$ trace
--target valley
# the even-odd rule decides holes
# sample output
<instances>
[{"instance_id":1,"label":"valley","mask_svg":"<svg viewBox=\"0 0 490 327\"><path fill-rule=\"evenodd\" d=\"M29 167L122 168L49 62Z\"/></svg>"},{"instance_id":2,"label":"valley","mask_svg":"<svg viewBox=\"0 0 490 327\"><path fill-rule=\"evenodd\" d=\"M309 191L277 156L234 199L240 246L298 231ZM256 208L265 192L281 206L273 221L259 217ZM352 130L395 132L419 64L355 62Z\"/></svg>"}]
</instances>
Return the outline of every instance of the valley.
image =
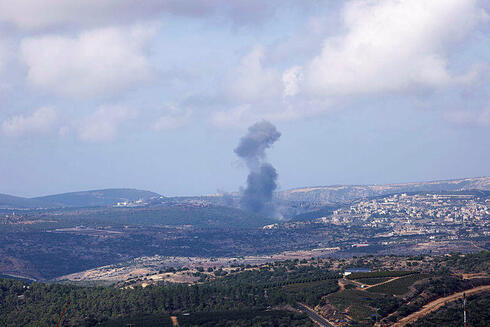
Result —
<instances>
[{"instance_id":1,"label":"valley","mask_svg":"<svg viewBox=\"0 0 490 327\"><path fill-rule=\"evenodd\" d=\"M490 191L486 189L465 189L469 185L484 185L489 178L481 178L469 184L468 180L427 184L432 188L439 184L440 191L414 191L414 184L400 193L371 195L349 191L349 195L337 203L318 196L318 187L293 190L291 194L301 193L301 199L284 198L276 201L280 220L244 210L240 207L237 195L169 198L142 191L94 191L47 197L53 206L30 208L0 208L0 272L4 278L20 281L3 281L7 305L4 309L5 325L12 326L19 323L11 309L14 302L29 321L38 321L35 312L51 297L48 284L59 294L70 293L75 304L67 318L73 326L119 326L129 323L151 327L157 321L170 326L176 322L183 326L215 324L217 319L232 326L245 326L249 318L264 322L281 321L289 326L309 326L314 323L329 326L389 326L396 323L406 326L444 310L440 305L424 309L432 301L473 288L485 290L473 296L485 297L489 282ZM25 290L30 282L40 295L35 299ZM399 189L398 185L377 188L381 193ZM110 306L96 312L88 307L95 305L103 307L102 300ZM123 306L112 302L115 297L124 297ZM90 303L85 303L84 294L91 294ZM349 273L351 268L368 271ZM64 305L61 297L56 310ZM41 315L47 324L51 318ZM84 206L80 206L80 199L87 201ZM451 189L456 184L460 189Z\"/></svg>"}]
</instances>

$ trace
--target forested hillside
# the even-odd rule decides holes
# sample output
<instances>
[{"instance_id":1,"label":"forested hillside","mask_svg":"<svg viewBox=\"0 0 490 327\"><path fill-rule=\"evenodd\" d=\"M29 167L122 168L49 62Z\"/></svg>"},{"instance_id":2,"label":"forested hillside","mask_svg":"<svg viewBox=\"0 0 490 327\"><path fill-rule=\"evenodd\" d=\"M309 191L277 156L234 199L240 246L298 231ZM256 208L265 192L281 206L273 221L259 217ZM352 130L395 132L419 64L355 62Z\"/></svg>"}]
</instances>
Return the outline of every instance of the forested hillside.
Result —
<instances>
[{"instance_id":1,"label":"forested hillside","mask_svg":"<svg viewBox=\"0 0 490 327\"><path fill-rule=\"evenodd\" d=\"M30 284L25 282L7 279L0 279L0 326L46 326L55 325L66 304L71 303L65 319L75 326L94 326L101 321L111 325L111 320L126 319L139 314L160 315L180 315L186 320L184 313L200 313L195 318L206 321L204 312L220 312L225 321L235 317L237 312L245 318L249 315L275 319L292 326L299 322L298 327L311 325L302 315L292 314L278 316L274 313L264 314L265 309L287 304L292 305L297 301L306 302L313 306L319 303L320 297L337 290L338 274L332 274L326 268L306 266L289 271L287 267L295 263L284 263L253 271L245 270L238 274L202 284L188 285L164 285L121 289L112 287L79 287L70 285L35 283ZM314 287L310 287L312 282L317 282Z\"/></svg>"},{"instance_id":2,"label":"forested hillside","mask_svg":"<svg viewBox=\"0 0 490 327\"><path fill-rule=\"evenodd\" d=\"M388 326L422 309L426 304L453 294L490 289L490 279L487 273L488 261L488 251L474 254L430 257L368 257L352 259L317 259L289 260L259 265L234 265L230 267L199 267L192 269L185 267L178 270L196 278L194 282L184 283L155 282L150 274L136 276L108 287L89 287L70 284L36 283L10 279L0 279L0 326L12 327L25 326L55 326L64 308L69 304L62 326L126 326L131 323L140 326L171 326L172 321L178 320L180 326L251 326L314 326L303 310L305 305L330 321L343 320L351 326L373 326L376 321ZM488 292L468 297L468 310L473 326L484 326L488 319ZM415 326L453 326L458 317L458 311L453 303L417 322ZM345 278L341 272L353 263L381 270L352 274ZM394 270L393 267L414 267L413 262L419 262L420 270ZM461 272L469 270L471 274L462 276ZM169 274L176 274L176 269L169 269Z\"/></svg>"}]
</instances>

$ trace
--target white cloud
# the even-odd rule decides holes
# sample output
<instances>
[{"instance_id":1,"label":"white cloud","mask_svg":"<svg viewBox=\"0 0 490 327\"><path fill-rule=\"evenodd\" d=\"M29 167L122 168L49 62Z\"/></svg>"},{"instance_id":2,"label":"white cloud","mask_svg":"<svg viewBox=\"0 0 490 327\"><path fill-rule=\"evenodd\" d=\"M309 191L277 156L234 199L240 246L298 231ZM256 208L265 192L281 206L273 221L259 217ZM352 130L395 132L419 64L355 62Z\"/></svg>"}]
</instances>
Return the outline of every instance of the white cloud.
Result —
<instances>
[{"instance_id":1,"label":"white cloud","mask_svg":"<svg viewBox=\"0 0 490 327\"><path fill-rule=\"evenodd\" d=\"M234 100L245 101L254 101L277 97L281 94L281 77L279 73L273 69L263 67L264 49L260 46L256 46L242 58L238 66L231 72L226 81L226 87L229 94Z\"/></svg>"},{"instance_id":2,"label":"white cloud","mask_svg":"<svg viewBox=\"0 0 490 327\"><path fill-rule=\"evenodd\" d=\"M216 126L222 128L239 127L243 127L249 125L251 121L257 120L257 116L250 104L244 104L232 108L228 110L223 110L214 112L211 117L211 123Z\"/></svg>"},{"instance_id":3,"label":"white cloud","mask_svg":"<svg viewBox=\"0 0 490 327\"><path fill-rule=\"evenodd\" d=\"M106 142L111 141L116 138L119 125L125 121L136 118L137 114L136 112L128 108L121 106L100 106L95 112L84 120L82 122L78 128L78 136L80 140L88 142Z\"/></svg>"},{"instance_id":4,"label":"white cloud","mask_svg":"<svg viewBox=\"0 0 490 327\"><path fill-rule=\"evenodd\" d=\"M399 0L354 0L346 3L340 13L344 24L343 33L325 38L320 47L319 54L308 59L302 59L305 63L285 69L282 73L266 64L264 47L257 46L244 56L239 64L225 80L225 91L231 103L231 108L217 111L212 116L212 122L217 126L239 125L259 119L292 120L316 115L335 110L331 104L346 101L341 96L359 96L368 94L405 93L417 93L429 89L444 89L472 81L475 75L475 69L461 75L452 74L450 58L451 46L462 40L480 23L489 17L479 6L477 0L429 0L425 1ZM315 43L303 40L309 36L297 36L279 51L272 51L272 58L284 55L284 49L294 49L294 42L311 45ZM317 24L328 24L324 19L309 20L315 35L311 40L318 40L320 34L330 32ZM295 53L290 53L291 59L296 59Z\"/></svg>"},{"instance_id":5,"label":"white cloud","mask_svg":"<svg viewBox=\"0 0 490 327\"><path fill-rule=\"evenodd\" d=\"M87 31L74 38L53 35L23 39L21 43L21 55L28 67L27 79L33 85L52 92L73 97L80 97L109 94L129 87L134 84L148 80L150 76L150 65L145 55L144 50L148 42L154 34L155 28L151 26L134 26L130 28L106 28Z\"/></svg>"},{"instance_id":6,"label":"white cloud","mask_svg":"<svg viewBox=\"0 0 490 327\"><path fill-rule=\"evenodd\" d=\"M5 52L3 45L0 39L0 73L2 73L2 70L5 64L6 59Z\"/></svg>"},{"instance_id":7,"label":"white cloud","mask_svg":"<svg viewBox=\"0 0 490 327\"><path fill-rule=\"evenodd\" d=\"M265 119L273 122L288 121L312 117L324 112L336 110L331 105L330 101L324 100L319 101L315 100L310 101L302 99L288 99L284 101L266 101L255 103L248 103L234 106L230 109L216 111L211 116L210 122L214 125L221 128L244 128L257 121Z\"/></svg>"},{"instance_id":8,"label":"white cloud","mask_svg":"<svg viewBox=\"0 0 490 327\"><path fill-rule=\"evenodd\" d=\"M265 57L264 48L258 44L250 50L241 60L239 64L229 74L225 80L225 93L232 107L213 112L210 118L212 124L220 128L237 127L245 127L257 120L285 121L298 119L315 115L320 111L328 111L331 105L325 100L311 99L298 95L300 85L303 80L303 67L295 66L281 73L273 68L264 67L263 61Z\"/></svg>"},{"instance_id":9,"label":"white cloud","mask_svg":"<svg viewBox=\"0 0 490 327\"><path fill-rule=\"evenodd\" d=\"M346 34L325 39L320 54L305 66L305 76L304 91L315 96L349 95L405 91L420 88L437 88L467 79L467 76L460 77L451 75L446 51L449 45L465 36L476 24L487 17L483 10L478 8L476 0L428 0L424 1L402 0L359 0L348 2L343 12Z\"/></svg>"},{"instance_id":10,"label":"white cloud","mask_svg":"<svg viewBox=\"0 0 490 327\"><path fill-rule=\"evenodd\" d=\"M50 107L42 107L27 115L20 115L14 116L2 122L2 130L4 134L10 137L18 137L26 135L47 133L52 131L57 119L56 111Z\"/></svg>"},{"instance_id":11,"label":"white cloud","mask_svg":"<svg viewBox=\"0 0 490 327\"><path fill-rule=\"evenodd\" d=\"M480 110L454 110L445 112L444 117L447 121L453 124L463 126L486 127L490 127L490 105Z\"/></svg>"},{"instance_id":12,"label":"white cloud","mask_svg":"<svg viewBox=\"0 0 490 327\"><path fill-rule=\"evenodd\" d=\"M299 93L299 86L303 79L303 74L302 67L298 66L294 66L283 73L282 78L283 86L284 84L283 96L293 96Z\"/></svg>"},{"instance_id":13,"label":"white cloud","mask_svg":"<svg viewBox=\"0 0 490 327\"><path fill-rule=\"evenodd\" d=\"M16 53L12 50L10 46L12 41L2 35L1 37L0 35L0 76L4 76L7 74L5 74L8 69L9 64L15 57Z\"/></svg>"},{"instance_id":14,"label":"white cloud","mask_svg":"<svg viewBox=\"0 0 490 327\"><path fill-rule=\"evenodd\" d=\"M62 0L18 0L14 1L4 0L0 0L0 21L7 22L12 24L22 29L39 29L65 25L74 25L91 26L101 24L105 22L114 23L124 19L128 19L133 20L137 17L147 16L151 15L151 10L157 3L157 1L146 1L150 4L137 6L134 1L116 0L86 0L82 1ZM129 15L133 12L133 18Z\"/></svg>"},{"instance_id":15,"label":"white cloud","mask_svg":"<svg viewBox=\"0 0 490 327\"><path fill-rule=\"evenodd\" d=\"M58 135L63 138L64 137L65 137L69 134L71 129L69 128L71 127L64 125L66 126L61 126L58 130Z\"/></svg>"},{"instance_id":16,"label":"white cloud","mask_svg":"<svg viewBox=\"0 0 490 327\"><path fill-rule=\"evenodd\" d=\"M191 110L182 110L175 106L169 106L167 112L159 117L152 125L153 130L158 131L174 129L181 127L187 124L189 121L191 114Z\"/></svg>"},{"instance_id":17,"label":"white cloud","mask_svg":"<svg viewBox=\"0 0 490 327\"><path fill-rule=\"evenodd\" d=\"M7 22L21 29L30 30L43 29L56 27L73 26L91 27L117 23L130 23L141 20L154 18L159 15L167 13L179 16L198 17L221 14L240 24L244 23L255 22L269 16L278 8L287 4L284 0L272 0L268 1L258 0L239 1L219 0L147 0L143 1L133 0L85 0L81 1L69 0L0 0L0 22Z\"/></svg>"}]
</instances>

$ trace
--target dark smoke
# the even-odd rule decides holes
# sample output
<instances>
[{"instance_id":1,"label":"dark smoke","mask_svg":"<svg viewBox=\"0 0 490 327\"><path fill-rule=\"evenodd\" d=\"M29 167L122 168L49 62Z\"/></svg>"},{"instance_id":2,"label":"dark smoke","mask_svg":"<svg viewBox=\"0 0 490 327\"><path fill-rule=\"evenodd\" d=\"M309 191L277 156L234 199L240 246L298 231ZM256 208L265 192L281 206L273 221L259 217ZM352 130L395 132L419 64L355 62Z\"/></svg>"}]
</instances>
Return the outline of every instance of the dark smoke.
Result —
<instances>
[{"instance_id":1,"label":"dark smoke","mask_svg":"<svg viewBox=\"0 0 490 327\"><path fill-rule=\"evenodd\" d=\"M273 214L275 210L274 205L272 201L273 193L277 186L276 181L278 176L274 167L265 161L265 150L278 140L281 135L277 130L274 125L266 121L261 121L249 127L248 132L244 137L242 137L238 146L234 151L240 157L245 161L250 172L247 178L247 186L242 194L240 202L242 207L253 212L269 215Z\"/></svg>"},{"instance_id":2,"label":"dark smoke","mask_svg":"<svg viewBox=\"0 0 490 327\"><path fill-rule=\"evenodd\" d=\"M241 202L242 206L254 212L261 213L271 214L274 208L271 201L273 192L277 186L276 182L277 176L275 168L268 163L263 163L258 171L251 171L247 178L247 186L242 195Z\"/></svg>"}]
</instances>

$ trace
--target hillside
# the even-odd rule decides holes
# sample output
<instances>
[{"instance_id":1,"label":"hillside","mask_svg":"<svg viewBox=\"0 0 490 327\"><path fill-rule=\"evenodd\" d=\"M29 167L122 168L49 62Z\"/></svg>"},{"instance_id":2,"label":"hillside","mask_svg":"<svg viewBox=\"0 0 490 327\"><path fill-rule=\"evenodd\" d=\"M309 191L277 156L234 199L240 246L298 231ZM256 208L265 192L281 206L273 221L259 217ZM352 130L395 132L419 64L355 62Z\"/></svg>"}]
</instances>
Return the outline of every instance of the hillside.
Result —
<instances>
[{"instance_id":1,"label":"hillside","mask_svg":"<svg viewBox=\"0 0 490 327\"><path fill-rule=\"evenodd\" d=\"M482 190L490 190L490 177L471 178L437 181L407 183L379 185L343 185L323 186L307 187L299 188L278 192L277 197L282 200L291 201L301 201L327 203L349 202L356 199L385 195L396 193L405 192L458 191L471 190L475 189Z\"/></svg>"},{"instance_id":2,"label":"hillside","mask_svg":"<svg viewBox=\"0 0 490 327\"><path fill-rule=\"evenodd\" d=\"M97 190L74 192L31 198L18 197L4 194L0 194L0 208L47 208L70 207L82 207L105 206L109 206L126 201L135 201L141 199L145 200L154 197L159 197L160 195L156 193L148 191L133 189L104 189L102 190Z\"/></svg>"},{"instance_id":3,"label":"hillside","mask_svg":"<svg viewBox=\"0 0 490 327\"><path fill-rule=\"evenodd\" d=\"M34 200L27 198L19 197L6 194L0 194L0 208L30 208L34 207L41 206L41 204Z\"/></svg>"},{"instance_id":4,"label":"hillside","mask_svg":"<svg viewBox=\"0 0 490 327\"><path fill-rule=\"evenodd\" d=\"M275 222L274 220L239 209L205 204L195 204L191 203L179 204L177 203L164 206L133 208L101 208L87 209L83 211L67 209L63 210L63 214L57 216L63 223L80 224L98 226L102 225L121 226L129 225L134 226L176 226L189 225L201 228L254 228Z\"/></svg>"},{"instance_id":5,"label":"hillside","mask_svg":"<svg viewBox=\"0 0 490 327\"><path fill-rule=\"evenodd\" d=\"M33 198L32 200L40 201L47 207L73 207L96 206L106 206L116 204L117 202L134 201L141 199L148 199L152 197L160 196L159 194L152 192L143 190L131 189L104 189L102 190L97 190L67 193Z\"/></svg>"},{"instance_id":6,"label":"hillside","mask_svg":"<svg viewBox=\"0 0 490 327\"><path fill-rule=\"evenodd\" d=\"M84 272L74 279L47 283L21 281L0 278L0 325L9 327L28 326L55 326L68 301L72 302L63 319L63 326L177 326L186 327L208 326L235 327L268 326L314 327L314 321L322 321L322 326L410 326L406 322L448 302L446 306L415 322L415 326L462 326L461 296L467 292L467 307L469 326L488 326L490 319L488 312L489 294L482 291L490 289L490 280L484 268L488 266L488 250L476 254L432 256L371 256L347 258L310 258L310 253L304 253L295 259L279 260L269 257L266 262L253 262L248 258L233 258L226 264L218 258L180 257L155 257L138 258L112 266L98 267L106 278L121 271L126 272L117 279L86 279L94 274ZM361 264L373 272L353 274L343 279L342 273L346 267L355 267ZM461 279L461 273L471 267L472 277ZM465 261L462 267L456 263ZM412 268L417 262L417 271Z\"/></svg>"},{"instance_id":7,"label":"hillside","mask_svg":"<svg viewBox=\"0 0 490 327\"><path fill-rule=\"evenodd\" d=\"M328 204L349 202L359 199L405 192L431 192L477 190L485 190L490 191L490 177L471 178L450 180L378 185L341 185L305 187L277 192L275 196L277 200L288 202L306 202L315 203L321 206ZM74 192L31 198L24 198L0 193L0 208L46 208L79 207L112 206L119 202L143 200L160 197L159 194L149 191L125 188L119 189L108 189ZM238 192L224 196L176 197L171 200L179 202L189 200L201 200L221 206L239 207ZM155 203L151 202L151 205L157 205L163 201L157 198Z\"/></svg>"},{"instance_id":8,"label":"hillside","mask_svg":"<svg viewBox=\"0 0 490 327\"><path fill-rule=\"evenodd\" d=\"M16 220L7 224L0 222L0 273L29 277L39 279L47 279L142 256L162 255L167 256L229 256L233 254L255 254L266 246L257 247L250 242L265 242L276 249L285 245L251 236L262 232L261 226L273 223L272 220L237 209L224 207L187 203L156 207L118 208L108 207L51 209L43 210L23 210L16 214Z\"/></svg>"}]
</instances>

